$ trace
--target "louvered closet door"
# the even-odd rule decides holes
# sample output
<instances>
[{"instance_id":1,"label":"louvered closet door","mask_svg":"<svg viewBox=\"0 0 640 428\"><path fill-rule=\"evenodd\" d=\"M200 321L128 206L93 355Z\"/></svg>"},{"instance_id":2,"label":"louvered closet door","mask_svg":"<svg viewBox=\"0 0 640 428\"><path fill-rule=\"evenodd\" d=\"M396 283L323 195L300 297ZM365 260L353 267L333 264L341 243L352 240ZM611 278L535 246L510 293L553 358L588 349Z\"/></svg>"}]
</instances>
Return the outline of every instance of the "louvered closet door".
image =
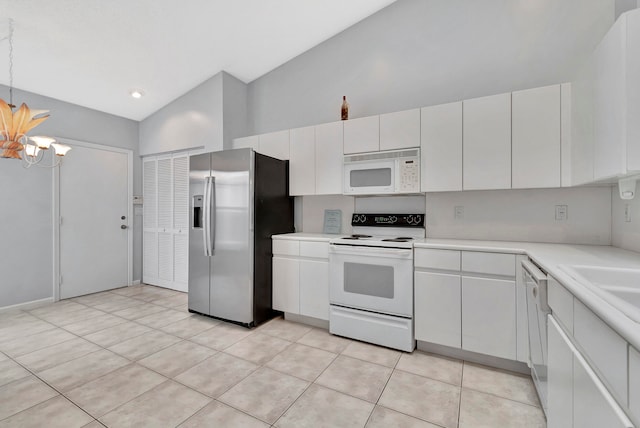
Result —
<instances>
[{"instance_id":1,"label":"louvered closet door","mask_svg":"<svg viewBox=\"0 0 640 428\"><path fill-rule=\"evenodd\" d=\"M157 162L158 212L158 258L159 270L158 268L159 285L170 287L173 280L173 188L172 165L172 159L170 158L159 158Z\"/></svg>"},{"instance_id":2,"label":"louvered closet door","mask_svg":"<svg viewBox=\"0 0 640 428\"><path fill-rule=\"evenodd\" d=\"M189 224L189 156L173 157L173 228L174 232L173 236L174 252L174 288L181 291L188 291L188 270L189 232L188 228Z\"/></svg>"},{"instance_id":3,"label":"louvered closet door","mask_svg":"<svg viewBox=\"0 0 640 428\"><path fill-rule=\"evenodd\" d=\"M161 156L144 160L144 240L143 245L144 257L143 282L185 292L188 290L188 258L189 160L188 154L170 156Z\"/></svg>"},{"instance_id":4,"label":"louvered closet door","mask_svg":"<svg viewBox=\"0 0 640 428\"><path fill-rule=\"evenodd\" d=\"M157 227L157 161L154 159L148 159L143 161L143 265L143 282L149 284L158 284L158 250Z\"/></svg>"}]
</instances>

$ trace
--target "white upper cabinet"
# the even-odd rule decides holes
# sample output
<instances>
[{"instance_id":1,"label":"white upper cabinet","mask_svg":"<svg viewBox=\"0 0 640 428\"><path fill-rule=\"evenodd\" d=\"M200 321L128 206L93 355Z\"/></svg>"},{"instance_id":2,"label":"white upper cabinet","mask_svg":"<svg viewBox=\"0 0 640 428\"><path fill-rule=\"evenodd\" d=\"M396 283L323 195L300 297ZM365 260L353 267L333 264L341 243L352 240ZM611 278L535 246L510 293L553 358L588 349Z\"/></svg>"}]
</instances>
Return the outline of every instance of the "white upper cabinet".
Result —
<instances>
[{"instance_id":1,"label":"white upper cabinet","mask_svg":"<svg viewBox=\"0 0 640 428\"><path fill-rule=\"evenodd\" d=\"M625 51L626 39L626 23L624 17L621 17L605 36L595 51L594 111L595 120L594 125L595 146L594 155L594 179L606 178L626 173L626 111L625 107L626 101Z\"/></svg>"},{"instance_id":2,"label":"white upper cabinet","mask_svg":"<svg viewBox=\"0 0 640 428\"><path fill-rule=\"evenodd\" d=\"M379 149L382 151L418 147L420 146L420 109L413 109L380 115L379 119L380 145Z\"/></svg>"},{"instance_id":3,"label":"white upper cabinet","mask_svg":"<svg viewBox=\"0 0 640 428\"><path fill-rule=\"evenodd\" d=\"M277 159L288 160L290 155L290 151L289 130L285 130L259 135L259 151L260 153Z\"/></svg>"},{"instance_id":4,"label":"white upper cabinet","mask_svg":"<svg viewBox=\"0 0 640 428\"><path fill-rule=\"evenodd\" d=\"M315 126L293 129L290 132L290 137L289 194L293 196L306 195L311 195L315 194L316 188L315 139Z\"/></svg>"},{"instance_id":5,"label":"white upper cabinet","mask_svg":"<svg viewBox=\"0 0 640 428\"><path fill-rule=\"evenodd\" d=\"M640 171L640 121L636 118L640 117L640 59L637 53L640 51L640 9L635 9L621 15L583 65L572 84L572 142L572 185L580 184L633 174Z\"/></svg>"},{"instance_id":6,"label":"white upper cabinet","mask_svg":"<svg viewBox=\"0 0 640 428\"><path fill-rule=\"evenodd\" d=\"M462 152L463 148L462 121L462 102L453 103L421 108L421 188L422 192L457 191L462 190Z\"/></svg>"},{"instance_id":7,"label":"white upper cabinet","mask_svg":"<svg viewBox=\"0 0 640 428\"><path fill-rule=\"evenodd\" d=\"M344 121L344 154L362 153L380 151L380 128L379 115L361 118Z\"/></svg>"},{"instance_id":8,"label":"white upper cabinet","mask_svg":"<svg viewBox=\"0 0 640 428\"><path fill-rule=\"evenodd\" d=\"M232 141L232 149L247 148L251 148L255 151L259 151L259 138L258 134L253 136L237 138Z\"/></svg>"},{"instance_id":9,"label":"white upper cabinet","mask_svg":"<svg viewBox=\"0 0 640 428\"><path fill-rule=\"evenodd\" d=\"M511 94L507 93L463 101L463 133L464 137L463 146L463 190L491 189L511 189Z\"/></svg>"},{"instance_id":10,"label":"white upper cabinet","mask_svg":"<svg viewBox=\"0 0 640 428\"><path fill-rule=\"evenodd\" d=\"M512 92L512 188L545 188L560 187L561 183L560 152L561 148L560 99L560 85L544 87Z\"/></svg>"},{"instance_id":11,"label":"white upper cabinet","mask_svg":"<svg viewBox=\"0 0 640 428\"><path fill-rule=\"evenodd\" d=\"M339 121L315 126L315 157L316 185L315 194L319 195L334 194L342 194L343 144L343 121Z\"/></svg>"}]
</instances>

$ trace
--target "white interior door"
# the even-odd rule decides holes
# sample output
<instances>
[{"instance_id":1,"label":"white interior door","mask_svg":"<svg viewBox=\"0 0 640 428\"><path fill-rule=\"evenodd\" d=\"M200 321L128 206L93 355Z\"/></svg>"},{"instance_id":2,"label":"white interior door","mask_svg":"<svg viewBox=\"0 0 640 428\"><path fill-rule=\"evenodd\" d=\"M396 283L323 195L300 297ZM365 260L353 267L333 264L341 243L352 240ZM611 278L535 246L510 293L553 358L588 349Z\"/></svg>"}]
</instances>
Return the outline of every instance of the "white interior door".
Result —
<instances>
[{"instance_id":1,"label":"white interior door","mask_svg":"<svg viewBox=\"0 0 640 428\"><path fill-rule=\"evenodd\" d=\"M128 285L129 281L129 209L128 205L129 173L129 154L125 152L111 151L92 147L74 146L73 150L60 166L59 186L60 228L60 298L66 298L98 292Z\"/></svg>"}]
</instances>

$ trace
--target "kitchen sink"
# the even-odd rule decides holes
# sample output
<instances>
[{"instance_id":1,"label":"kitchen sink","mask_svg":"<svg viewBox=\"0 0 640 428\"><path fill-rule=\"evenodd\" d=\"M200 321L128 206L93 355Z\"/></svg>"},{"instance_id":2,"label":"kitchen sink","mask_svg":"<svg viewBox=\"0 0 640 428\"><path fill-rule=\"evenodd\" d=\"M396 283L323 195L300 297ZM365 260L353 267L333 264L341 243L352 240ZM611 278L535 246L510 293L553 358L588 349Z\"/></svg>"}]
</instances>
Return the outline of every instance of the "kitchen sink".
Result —
<instances>
[{"instance_id":1,"label":"kitchen sink","mask_svg":"<svg viewBox=\"0 0 640 428\"><path fill-rule=\"evenodd\" d=\"M559 267L575 280L588 287L597 295L619 310L635 322L640 323L640 269L621 268L617 268L597 266L575 265L570 266L567 265Z\"/></svg>"}]
</instances>

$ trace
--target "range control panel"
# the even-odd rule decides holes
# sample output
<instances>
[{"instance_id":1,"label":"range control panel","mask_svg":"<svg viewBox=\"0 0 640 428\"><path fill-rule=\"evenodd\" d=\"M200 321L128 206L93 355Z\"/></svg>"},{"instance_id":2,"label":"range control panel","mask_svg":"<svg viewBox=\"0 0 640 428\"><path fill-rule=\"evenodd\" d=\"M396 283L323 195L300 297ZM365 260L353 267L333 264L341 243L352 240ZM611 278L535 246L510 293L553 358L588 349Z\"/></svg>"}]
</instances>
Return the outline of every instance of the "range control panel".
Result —
<instances>
[{"instance_id":1,"label":"range control panel","mask_svg":"<svg viewBox=\"0 0 640 428\"><path fill-rule=\"evenodd\" d=\"M383 226L406 227L424 227L424 214L362 214L354 213L352 216L352 226Z\"/></svg>"}]
</instances>

